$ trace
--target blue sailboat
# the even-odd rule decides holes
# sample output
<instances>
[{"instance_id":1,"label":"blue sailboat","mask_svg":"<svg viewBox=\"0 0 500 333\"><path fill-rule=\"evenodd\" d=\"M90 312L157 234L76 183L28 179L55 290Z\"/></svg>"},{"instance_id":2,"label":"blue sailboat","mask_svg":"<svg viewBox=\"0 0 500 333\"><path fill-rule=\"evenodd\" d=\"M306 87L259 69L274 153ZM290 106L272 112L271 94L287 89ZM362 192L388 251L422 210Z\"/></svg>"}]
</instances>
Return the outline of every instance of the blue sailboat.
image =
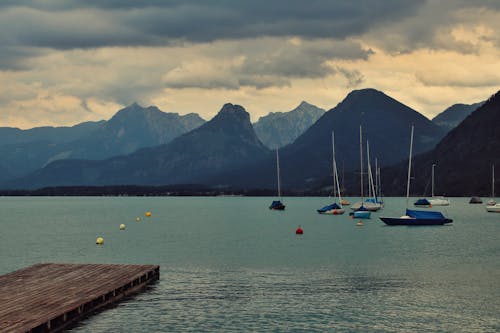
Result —
<instances>
[{"instance_id":1,"label":"blue sailboat","mask_svg":"<svg viewBox=\"0 0 500 333\"><path fill-rule=\"evenodd\" d=\"M406 207L405 215L398 217L379 217L386 225L394 226L392 225L420 226L427 225L442 225L454 222L453 220L445 217L441 212L433 211L426 211L412 210L408 209L410 183L411 163L413 142L414 126L412 126L411 132L410 149L408 169L407 180Z\"/></svg>"},{"instance_id":2,"label":"blue sailboat","mask_svg":"<svg viewBox=\"0 0 500 333\"><path fill-rule=\"evenodd\" d=\"M365 207L364 202L364 194L363 173L363 159L362 138L362 128L360 125L360 172L361 202L360 206L353 211L354 212L349 213L350 216L353 216L353 218L362 219L370 219L371 215L371 212ZM352 210L353 208L354 204L351 208Z\"/></svg>"},{"instance_id":3,"label":"blue sailboat","mask_svg":"<svg viewBox=\"0 0 500 333\"><path fill-rule=\"evenodd\" d=\"M279 158L278 149L276 149L276 154L277 170L277 174L278 192L278 196L279 200L274 200L269 207L269 209L274 210L283 210L285 209L285 205L281 202L281 196L280 181L280 177Z\"/></svg>"},{"instance_id":4,"label":"blue sailboat","mask_svg":"<svg viewBox=\"0 0 500 333\"><path fill-rule=\"evenodd\" d=\"M332 165L333 179L333 183L334 197L338 192L338 197L339 203L334 202L331 204L316 210L320 214L324 214L339 215L344 214L345 210L343 208L341 203L342 201L338 176L336 163L335 152L334 133L332 130Z\"/></svg>"}]
</instances>

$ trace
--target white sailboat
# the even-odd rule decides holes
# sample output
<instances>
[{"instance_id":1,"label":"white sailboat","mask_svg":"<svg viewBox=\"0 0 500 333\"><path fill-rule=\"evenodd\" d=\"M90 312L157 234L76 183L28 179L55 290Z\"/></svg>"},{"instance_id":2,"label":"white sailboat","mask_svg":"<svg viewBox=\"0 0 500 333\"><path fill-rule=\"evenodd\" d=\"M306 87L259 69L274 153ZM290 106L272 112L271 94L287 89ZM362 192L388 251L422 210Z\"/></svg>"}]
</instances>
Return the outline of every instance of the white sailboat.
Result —
<instances>
[{"instance_id":1,"label":"white sailboat","mask_svg":"<svg viewBox=\"0 0 500 333\"><path fill-rule=\"evenodd\" d=\"M323 214L340 215L344 213L345 211L342 206L342 201L337 169L336 163L335 152L334 133L332 130L332 160L333 184L334 198L338 192L338 197L339 203L334 202L331 204L323 207L317 210L318 213Z\"/></svg>"},{"instance_id":2,"label":"white sailboat","mask_svg":"<svg viewBox=\"0 0 500 333\"><path fill-rule=\"evenodd\" d=\"M434 173L434 169L436 165L437 164L432 164L432 174L431 179L432 177L431 194L431 198L426 200L433 206L448 206L450 203L450 201L442 196L438 196L438 197L434 195L434 178L435 180Z\"/></svg>"},{"instance_id":3,"label":"white sailboat","mask_svg":"<svg viewBox=\"0 0 500 333\"><path fill-rule=\"evenodd\" d=\"M492 187L491 198L487 203L486 210L489 212L495 212L500 213L500 203L496 203L496 202L494 199L495 195L494 188L495 178L494 169L494 165L492 165Z\"/></svg>"}]
</instances>

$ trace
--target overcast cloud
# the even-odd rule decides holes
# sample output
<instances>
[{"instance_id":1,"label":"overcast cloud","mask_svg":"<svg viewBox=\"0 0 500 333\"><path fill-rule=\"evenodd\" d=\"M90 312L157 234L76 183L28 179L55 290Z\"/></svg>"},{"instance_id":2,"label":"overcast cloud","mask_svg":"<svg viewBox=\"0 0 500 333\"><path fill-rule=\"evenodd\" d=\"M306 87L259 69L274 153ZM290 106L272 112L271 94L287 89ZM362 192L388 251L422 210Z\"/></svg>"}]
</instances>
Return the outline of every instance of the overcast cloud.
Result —
<instances>
[{"instance_id":1,"label":"overcast cloud","mask_svg":"<svg viewBox=\"0 0 500 333\"><path fill-rule=\"evenodd\" d=\"M108 118L120 107L136 101L145 105L156 104L162 109L181 113L198 112L207 120L226 102L240 103L247 107L253 118L271 111L290 110L303 99L326 109L333 107L352 89L372 87L383 91L430 117L455 102L471 103L481 100L498 90L500 66L500 1L481 1L450 0L436 1L392 0L299 1L169 0L124 1L80 0L0 0L0 82L4 90L0 93L0 126L71 125L82 121Z\"/></svg>"}]
</instances>

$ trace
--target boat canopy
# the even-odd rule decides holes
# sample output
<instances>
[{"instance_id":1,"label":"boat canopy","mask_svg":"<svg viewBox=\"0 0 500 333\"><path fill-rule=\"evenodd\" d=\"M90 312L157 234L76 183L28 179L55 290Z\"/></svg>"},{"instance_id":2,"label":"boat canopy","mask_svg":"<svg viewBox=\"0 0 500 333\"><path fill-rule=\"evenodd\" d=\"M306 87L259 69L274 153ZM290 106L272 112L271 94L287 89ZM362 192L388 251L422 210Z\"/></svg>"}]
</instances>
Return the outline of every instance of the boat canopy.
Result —
<instances>
[{"instance_id":1,"label":"boat canopy","mask_svg":"<svg viewBox=\"0 0 500 333\"><path fill-rule=\"evenodd\" d=\"M419 199L413 204L415 205L426 206L430 205L430 203L427 199L423 198L424 199Z\"/></svg>"},{"instance_id":2,"label":"boat canopy","mask_svg":"<svg viewBox=\"0 0 500 333\"><path fill-rule=\"evenodd\" d=\"M270 206L271 208L281 206L283 206L282 202L278 200L277 201L273 201L271 205Z\"/></svg>"},{"instance_id":3,"label":"boat canopy","mask_svg":"<svg viewBox=\"0 0 500 333\"><path fill-rule=\"evenodd\" d=\"M324 208L322 208L317 211L323 212L336 209L342 209L338 204L334 202L334 203L331 204L323 207Z\"/></svg>"},{"instance_id":4,"label":"boat canopy","mask_svg":"<svg viewBox=\"0 0 500 333\"><path fill-rule=\"evenodd\" d=\"M362 205L357 209L354 211L368 211L368 209Z\"/></svg>"},{"instance_id":5,"label":"boat canopy","mask_svg":"<svg viewBox=\"0 0 500 333\"><path fill-rule=\"evenodd\" d=\"M438 211L427 211L413 210L407 209L405 214L413 218L420 219L446 219L442 213Z\"/></svg>"}]
</instances>

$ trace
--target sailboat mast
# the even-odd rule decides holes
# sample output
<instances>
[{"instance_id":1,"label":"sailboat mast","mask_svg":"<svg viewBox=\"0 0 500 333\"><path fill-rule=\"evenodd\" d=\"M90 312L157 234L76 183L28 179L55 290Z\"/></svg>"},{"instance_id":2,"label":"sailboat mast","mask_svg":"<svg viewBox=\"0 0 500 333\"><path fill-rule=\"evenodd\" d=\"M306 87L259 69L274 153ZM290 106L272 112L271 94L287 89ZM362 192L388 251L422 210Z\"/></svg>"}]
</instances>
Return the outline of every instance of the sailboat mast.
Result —
<instances>
[{"instance_id":1,"label":"sailboat mast","mask_svg":"<svg viewBox=\"0 0 500 333\"><path fill-rule=\"evenodd\" d=\"M494 164L492 164L492 198L496 197L495 196L495 191L494 187L495 179L495 175L494 170L495 172Z\"/></svg>"},{"instance_id":2,"label":"sailboat mast","mask_svg":"<svg viewBox=\"0 0 500 333\"><path fill-rule=\"evenodd\" d=\"M280 201L281 201L281 197L280 180L280 175L279 158L278 149L276 149L276 153L277 167L277 173L278 191L278 196Z\"/></svg>"},{"instance_id":3,"label":"sailboat mast","mask_svg":"<svg viewBox=\"0 0 500 333\"><path fill-rule=\"evenodd\" d=\"M335 155L334 136L334 132L332 129L332 171L333 183L333 187L334 197L338 196L337 195L336 181L335 162Z\"/></svg>"},{"instance_id":4,"label":"sailboat mast","mask_svg":"<svg viewBox=\"0 0 500 333\"><path fill-rule=\"evenodd\" d=\"M334 191L336 189L338 196L340 206L342 206L341 201L341 195L340 184L338 176L337 168L336 164L335 151L334 137L334 133L332 130L332 146L333 166L333 170L334 184L333 182L334 187Z\"/></svg>"},{"instance_id":5,"label":"sailboat mast","mask_svg":"<svg viewBox=\"0 0 500 333\"><path fill-rule=\"evenodd\" d=\"M364 199L364 195L363 188L364 190L363 177L363 158L362 139L362 127L360 124L360 171L361 197L361 202L363 203Z\"/></svg>"},{"instance_id":6,"label":"sailboat mast","mask_svg":"<svg viewBox=\"0 0 500 333\"><path fill-rule=\"evenodd\" d=\"M434 197L434 169L436 164L432 164L432 178L431 176L432 181L431 192L431 197Z\"/></svg>"},{"instance_id":7,"label":"sailboat mast","mask_svg":"<svg viewBox=\"0 0 500 333\"><path fill-rule=\"evenodd\" d=\"M406 207L408 210L409 201L410 181L411 163L413 144L414 127L412 124L411 131L410 149L409 158L408 169L407 180L407 184L406 203Z\"/></svg>"},{"instance_id":8,"label":"sailboat mast","mask_svg":"<svg viewBox=\"0 0 500 333\"><path fill-rule=\"evenodd\" d=\"M378 162L377 158L375 158L375 198L379 197L379 175Z\"/></svg>"},{"instance_id":9,"label":"sailboat mast","mask_svg":"<svg viewBox=\"0 0 500 333\"><path fill-rule=\"evenodd\" d=\"M373 177L371 166L371 163L369 146L369 142L367 140L367 163L368 183L368 187L369 193L368 197L375 198L376 196Z\"/></svg>"}]
</instances>

